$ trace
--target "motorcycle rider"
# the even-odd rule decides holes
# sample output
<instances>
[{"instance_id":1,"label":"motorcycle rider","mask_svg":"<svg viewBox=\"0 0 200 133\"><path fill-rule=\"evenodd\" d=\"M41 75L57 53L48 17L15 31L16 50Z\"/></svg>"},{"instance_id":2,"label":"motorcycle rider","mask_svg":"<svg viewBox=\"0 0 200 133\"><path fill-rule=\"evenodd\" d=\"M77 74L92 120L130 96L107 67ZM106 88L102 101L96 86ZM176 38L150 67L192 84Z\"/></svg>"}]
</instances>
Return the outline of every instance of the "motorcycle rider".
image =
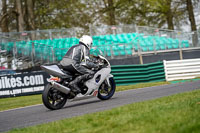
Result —
<instances>
[{"instance_id":1,"label":"motorcycle rider","mask_svg":"<svg viewBox=\"0 0 200 133\"><path fill-rule=\"evenodd\" d=\"M78 83L83 80L84 81L85 81L92 78L94 75L94 71L90 70L93 68L98 68L98 65L97 65L91 61L90 62L89 54L90 54L89 52L92 46L93 41L91 37L87 35L84 35L80 38L79 43L79 44L72 46L67 52L61 61L60 64L64 70L66 70L74 74L77 73L81 75L77 77L74 80L69 83L69 85L72 89L72 91L76 93L80 93L81 91L79 87L78 88ZM84 64L85 66L82 65Z\"/></svg>"}]
</instances>

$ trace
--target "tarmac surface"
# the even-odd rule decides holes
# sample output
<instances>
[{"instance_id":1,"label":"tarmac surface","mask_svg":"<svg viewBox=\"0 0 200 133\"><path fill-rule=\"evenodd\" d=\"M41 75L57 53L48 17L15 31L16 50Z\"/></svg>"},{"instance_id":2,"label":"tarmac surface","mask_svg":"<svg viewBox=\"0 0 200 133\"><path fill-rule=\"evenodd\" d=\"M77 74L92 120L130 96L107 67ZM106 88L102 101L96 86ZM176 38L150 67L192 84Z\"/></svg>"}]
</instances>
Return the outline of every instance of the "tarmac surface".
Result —
<instances>
[{"instance_id":1,"label":"tarmac surface","mask_svg":"<svg viewBox=\"0 0 200 133\"><path fill-rule=\"evenodd\" d=\"M69 118L86 114L110 109L128 104L158 98L171 95L178 93L195 90L196 89L200 89L200 80L197 81L181 83L166 85L151 87L137 89L118 92L114 94L114 95L111 99L106 101L102 101L95 97L90 99L78 101L70 102L66 103L65 107L62 109L53 111L49 110L43 105L37 105L21 108L4 111L0 111L0 132L3 132L8 131L15 128L21 128L40 124L54 121Z\"/></svg>"}]
</instances>

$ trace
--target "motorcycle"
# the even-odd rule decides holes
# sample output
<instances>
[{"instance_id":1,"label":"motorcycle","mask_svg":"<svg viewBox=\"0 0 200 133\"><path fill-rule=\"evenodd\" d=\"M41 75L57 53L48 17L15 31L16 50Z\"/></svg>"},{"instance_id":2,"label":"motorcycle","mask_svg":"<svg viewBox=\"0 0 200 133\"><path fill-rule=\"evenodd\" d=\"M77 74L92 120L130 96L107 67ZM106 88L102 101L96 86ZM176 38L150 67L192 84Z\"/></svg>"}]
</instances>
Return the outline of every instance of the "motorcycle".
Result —
<instances>
[{"instance_id":1,"label":"motorcycle","mask_svg":"<svg viewBox=\"0 0 200 133\"><path fill-rule=\"evenodd\" d=\"M111 98L114 95L116 86L114 79L112 74L110 74L111 70L111 66L109 62L106 58L102 56L102 52L99 50L97 53L94 49L93 61L101 66L98 70L95 70L95 73L92 79L90 79L85 82L81 82L77 85L81 88L81 93L77 94L73 93L73 92L69 86L69 83L79 75L75 75L67 71L62 70L62 68L57 65L52 65L48 66L46 65L42 65L41 68L51 76L48 80L47 78L48 83L45 87L43 92L42 95L42 99L43 103L48 109L53 110L61 109L66 103L68 101L72 101L85 99L90 98L95 96L101 100L107 100Z\"/></svg>"}]
</instances>

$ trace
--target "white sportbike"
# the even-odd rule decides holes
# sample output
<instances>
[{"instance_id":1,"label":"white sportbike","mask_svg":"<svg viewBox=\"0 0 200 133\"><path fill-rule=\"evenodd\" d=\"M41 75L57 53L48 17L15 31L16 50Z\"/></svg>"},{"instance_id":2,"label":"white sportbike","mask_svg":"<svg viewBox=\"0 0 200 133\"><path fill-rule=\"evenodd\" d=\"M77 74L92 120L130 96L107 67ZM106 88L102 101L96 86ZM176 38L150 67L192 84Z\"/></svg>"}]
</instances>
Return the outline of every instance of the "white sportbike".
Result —
<instances>
[{"instance_id":1,"label":"white sportbike","mask_svg":"<svg viewBox=\"0 0 200 133\"><path fill-rule=\"evenodd\" d=\"M113 75L109 74L111 73L111 67L109 61L104 57L100 54L97 55L92 57L95 63L99 64L100 68L99 69L95 71L95 74L93 78L88 80L85 82L81 82L77 85L81 88L81 93L77 94L77 95L73 93L73 92L69 86L69 82L71 82L77 76L78 76L62 70L58 65L54 65L46 66L44 65L40 67L52 77L47 80L49 82L45 87L44 92L43 90L42 97L43 103L47 108L52 110L61 109L66 103L68 101L80 100L96 96L100 99L103 100L107 100L111 98L114 95L116 86L113 76ZM102 53L100 52L95 52L98 53Z\"/></svg>"}]
</instances>

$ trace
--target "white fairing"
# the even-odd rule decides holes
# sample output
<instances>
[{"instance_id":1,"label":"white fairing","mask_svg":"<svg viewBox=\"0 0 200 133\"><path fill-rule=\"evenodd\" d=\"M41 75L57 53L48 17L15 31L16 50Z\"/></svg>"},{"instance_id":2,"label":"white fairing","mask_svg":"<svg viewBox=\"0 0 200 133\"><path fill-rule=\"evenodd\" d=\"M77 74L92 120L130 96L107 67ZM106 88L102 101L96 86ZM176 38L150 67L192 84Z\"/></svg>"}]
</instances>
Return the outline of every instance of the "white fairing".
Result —
<instances>
[{"instance_id":1,"label":"white fairing","mask_svg":"<svg viewBox=\"0 0 200 133\"><path fill-rule=\"evenodd\" d=\"M45 68L49 70L56 71L56 72L62 74L60 75L65 75L60 69L57 65L52 65L50 66L42 66Z\"/></svg>"},{"instance_id":2,"label":"white fairing","mask_svg":"<svg viewBox=\"0 0 200 133\"><path fill-rule=\"evenodd\" d=\"M112 68L104 68L102 69L96 73L92 79L88 80L85 84L88 88L88 90L86 94L85 95L91 94L93 91L97 90L104 80L110 75L111 69ZM97 81L96 80L99 75L100 75L100 79L101 80Z\"/></svg>"}]
</instances>

